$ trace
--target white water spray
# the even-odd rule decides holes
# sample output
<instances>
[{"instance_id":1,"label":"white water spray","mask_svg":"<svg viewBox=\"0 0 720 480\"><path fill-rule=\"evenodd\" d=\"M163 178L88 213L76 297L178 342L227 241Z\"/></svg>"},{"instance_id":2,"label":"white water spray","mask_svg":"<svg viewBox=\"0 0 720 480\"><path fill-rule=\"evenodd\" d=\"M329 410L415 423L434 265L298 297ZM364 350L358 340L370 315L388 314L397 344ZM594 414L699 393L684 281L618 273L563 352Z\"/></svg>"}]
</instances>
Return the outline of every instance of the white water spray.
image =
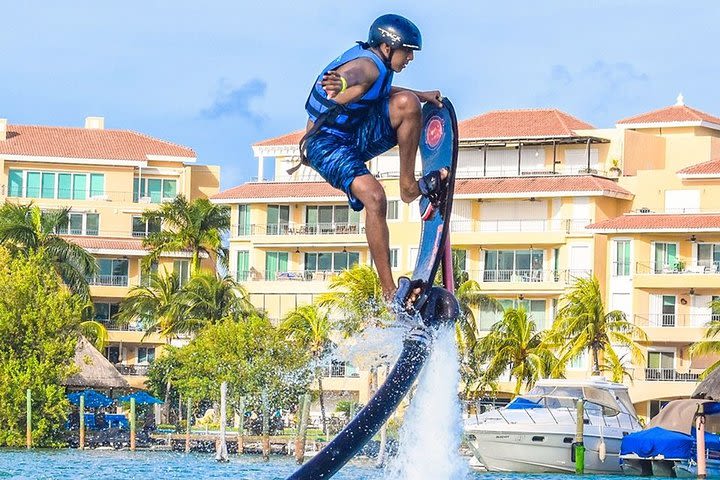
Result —
<instances>
[{"instance_id":1,"label":"white water spray","mask_svg":"<svg viewBox=\"0 0 720 480\"><path fill-rule=\"evenodd\" d=\"M462 415L461 406L458 396L458 387L460 379L458 353L455 338L455 328L448 325L437 332L430 358L421 373L414 398L405 414L403 425L400 432L400 445L398 453L386 469L386 478L393 480L457 480L467 478L469 471L467 463L458 452L462 436Z\"/></svg>"}]
</instances>

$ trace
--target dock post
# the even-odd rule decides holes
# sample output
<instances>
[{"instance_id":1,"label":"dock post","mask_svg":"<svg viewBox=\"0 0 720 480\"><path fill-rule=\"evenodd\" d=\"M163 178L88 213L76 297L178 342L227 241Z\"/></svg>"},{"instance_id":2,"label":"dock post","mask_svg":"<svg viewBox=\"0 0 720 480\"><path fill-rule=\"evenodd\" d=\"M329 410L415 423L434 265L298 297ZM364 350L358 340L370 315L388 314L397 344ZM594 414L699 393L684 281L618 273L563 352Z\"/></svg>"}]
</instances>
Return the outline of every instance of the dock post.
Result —
<instances>
[{"instance_id":1,"label":"dock post","mask_svg":"<svg viewBox=\"0 0 720 480\"><path fill-rule=\"evenodd\" d=\"M575 474L584 474L585 456L585 451L583 435L584 435L584 409L583 400L579 399L577 402L576 419L576 432L575 441L573 445L573 449L575 465Z\"/></svg>"},{"instance_id":2,"label":"dock post","mask_svg":"<svg viewBox=\"0 0 720 480\"><path fill-rule=\"evenodd\" d=\"M704 406L701 402L698 406L698 410L696 416L696 421L697 465L697 477L704 480L707 476L706 449L705 440L705 423Z\"/></svg>"},{"instance_id":3,"label":"dock post","mask_svg":"<svg viewBox=\"0 0 720 480\"><path fill-rule=\"evenodd\" d=\"M238 424L237 445L237 451L238 455L243 454L244 450L244 438L243 440L244 432L245 403L245 396L240 396L238 408L240 415Z\"/></svg>"},{"instance_id":4,"label":"dock post","mask_svg":"<svg viewBox=\"0 0 720 480\"><path fill-rule=\"evenodd\" d=\"M32 397L31 390L29 387L26 391L26 448L29 449L32 447Z\"/></svg>"},{"instance_id":5,"label":"dock post","mask_svg":"<svg viewBox=\"0 0 720 480\"><path fill-rule=\"evenodd\" d=\"M84 416L85 412L85 399L84 394L80 394L79 415L79 448L80 450L84 449L85 441L85 420Z\"/></svg>"},{"instance_id":6,"label":"dock post","mask_svg":"<svg viewBox=\"0 0 720 480\"><path fill-rule=\"evenodd\" d=\"M187 403L186 422L186 428L185 449L185 453L190 453L190 447L191 417L191 398L188 398Z\"/></svg>"},{"instance_id":7,"label":"dock post","mask_svg":"<svg viewBox=\"0 0 720 480\"><path fill-rule=\"evenodd\" d=\"M269 414L270 416L267 394L264 390L262 401L262 410L263 414L262 423L262 451L264 461L269 461L270 448L269 429Z\"/></svg>"},{"instance_id":8,"label":"dock post","mask_svg":"<svg viewBox=\"0 0 720 480\"><path fill-rule=\"evenodd\" d=\"M216 452L215 459L219 462L228 462L228 456L226 438L226 406L227 386L227 382L223 381L221 384L220 417L220 429L219 438L216 444Z\"/></svg>"},{"instance_id":9,"label":"dock post","mask_svg":"<svg viewBox=\"0 0 720 480\"><path fill-rule=\"evenodd\" d=\"M130 451L135 451L136 447L136 401L134 397L130 397Z\"/></svg>"}]
</instances>

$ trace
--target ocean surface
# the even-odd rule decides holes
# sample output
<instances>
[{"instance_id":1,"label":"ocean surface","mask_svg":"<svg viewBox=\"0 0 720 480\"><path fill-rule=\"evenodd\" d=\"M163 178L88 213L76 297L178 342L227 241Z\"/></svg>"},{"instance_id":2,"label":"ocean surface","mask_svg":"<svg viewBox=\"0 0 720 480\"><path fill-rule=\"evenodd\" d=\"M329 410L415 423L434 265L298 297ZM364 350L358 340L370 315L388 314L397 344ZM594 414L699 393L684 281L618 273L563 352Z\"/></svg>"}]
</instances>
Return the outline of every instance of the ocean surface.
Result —
<instances>
[{"instance_id":1,"label":"ocean surface","mask_svg":"<svg viewBox=\"0 0 720 480\"><path fill-rule=\"evenodd\" d=\"M163 452L157 451L109 451L89 450L81 451L68 449L50 450L0 450L0 479L133 479L149 480L166 479L192 479L279 480L284 479L295 470L296 465L290 457L272 456L269 462L263 462L261 457L252 455L237 456L231 455L229 463L217 463L212 454ZM342 469L333 479L337 480L386 479L384 470L375 468L372 462L353 461ZM573 476L556 474L538 475L485 473L470 472L462 479L509 480L518 480L531 478L539 480L571 480ZM619 476L587 476L583 479L604 480L619 480ZM428 478L428 480L461 480L449 479Z\"/></svg>"}]
</instances>

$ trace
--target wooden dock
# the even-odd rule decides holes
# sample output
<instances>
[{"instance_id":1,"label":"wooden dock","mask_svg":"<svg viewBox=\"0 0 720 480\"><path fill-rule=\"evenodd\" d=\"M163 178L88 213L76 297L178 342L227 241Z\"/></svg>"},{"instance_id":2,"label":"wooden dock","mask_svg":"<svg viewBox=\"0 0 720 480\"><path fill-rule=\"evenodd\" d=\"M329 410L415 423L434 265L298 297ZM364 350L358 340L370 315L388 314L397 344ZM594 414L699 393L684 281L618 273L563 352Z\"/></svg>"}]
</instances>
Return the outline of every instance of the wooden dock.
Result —
<instances>
[{"instance_id":1,"label":"wooden dock","mask_svg":"<svg viewBox=\"0 0 720 480\"><path fill-rule=\"evenodd\" d=\"M255 454L263 454L263 436L244 435L241 442L238 442L238 436L234 434L226 434L226 443L229 454L238 454L238 444L242 444L242 453ZM218 433L192 433L190 436L190 451L199 452L214 452L216 449L216 443L220 438ZM174 451L185 451L187 435L184 433L155 433L151 435L154 440L165 441L168 448ZM295 439L291 437L269 436L269 447L270 453L285 455L291 454ZM308 440L308 444L313 443Z\"/></svg>"}]
</instances>

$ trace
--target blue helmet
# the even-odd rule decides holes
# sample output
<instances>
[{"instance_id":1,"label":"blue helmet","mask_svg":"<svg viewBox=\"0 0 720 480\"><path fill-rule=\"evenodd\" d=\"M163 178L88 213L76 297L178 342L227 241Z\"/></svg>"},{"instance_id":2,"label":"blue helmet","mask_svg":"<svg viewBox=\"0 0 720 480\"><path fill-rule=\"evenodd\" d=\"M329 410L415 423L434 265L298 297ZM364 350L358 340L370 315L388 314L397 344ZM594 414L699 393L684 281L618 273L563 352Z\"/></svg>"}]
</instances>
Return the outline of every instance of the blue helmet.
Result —
<instances>
[{"instance_id":1,"label":"blue helmet","mask_svg":"<svg viewBox=\"0 0 720 480\"><path fill-rule=\"evenodd\" d=\"M402 47L414 50L421 50L422 46L422 39L421 34L417 26L407 19L401 16L393 14L386 14L376 19L370 27L367 44L374 48L384 42L393 49Z\"/></svg>"}]
</instances>

